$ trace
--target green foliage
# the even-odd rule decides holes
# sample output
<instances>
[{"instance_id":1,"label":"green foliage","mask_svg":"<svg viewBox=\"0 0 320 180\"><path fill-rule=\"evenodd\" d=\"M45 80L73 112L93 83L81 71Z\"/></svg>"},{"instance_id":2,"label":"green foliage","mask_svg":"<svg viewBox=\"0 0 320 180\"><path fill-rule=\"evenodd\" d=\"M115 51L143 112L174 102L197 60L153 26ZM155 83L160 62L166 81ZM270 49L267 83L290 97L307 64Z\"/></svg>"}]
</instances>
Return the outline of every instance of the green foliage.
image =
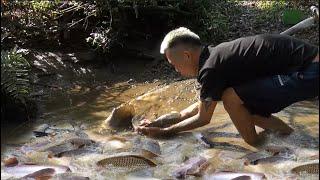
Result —
<instances>
[{"instance_id":1,"label":"green foliage","mask_svg":"<svg viewBox=\"0 0 320 180\"><path fill-rule=\"evenodd\" d=\"M296 24L301 21L305 18L303 12L297 9L287 9L289 10L285 10L283 16L283 22L287 25L292 25Z\"/></svg>"},{"instance_id":2,"label":"green foliage","mask_svg":"<svg viewBox=\"0 0 320 180\"><path fill-rule=\"evenodd\" d=\"M277 22L281 16L281 15L285 9L288 3L288 1L284 0L261 0L263 1L258 1L256 4L256 6L260 12L256 18L256 23L259 24L266 22Z\"/></svg>"},{"instance_id":3,"label":"green foliage","mask_svg":"<svg viewBox=\"0 0 320 180\"><path fill-rule=\"evenodd\" d=\"M34 0L30 2L31 4L32 9L36 11L40 11L44 12L49 10L53 8L55 3L58 3L58 1L53 2L53 1L36 0L35 0Z\"/></svg>"},{"instance_id":4,"label":"green foliage","mask_svg":"<svg viewBox=\"0 0 320 180\"><path fill-rule=\"evenodd\" d=\"M6 96L2 98L10 98L16 102L16 103L20 103L25 104L26 101L28 97L30 90L29 76L30 66L26 59L14 49L10 51L1 51L1 95L2 95Z\"/></svg>"},{"instance_id":5,"label":"green foliage","mask_svg":"<svg viewBox=\"0 0 320 180\"><path fill-rule=\"evenodd\" d=\"M15 44L22 46L27 42L29 43L43 41L40 43L45 43L49 40L55 41L57 40L58 32L57 21L53 20L57 17L59 11L57 7L60 0L50 1L39 0L27 1L8 1L7 5L2 9L1 22L1 35L2 37L1 42L2 48L7 49L12 49Z\"/></svg>"}]
</instances>

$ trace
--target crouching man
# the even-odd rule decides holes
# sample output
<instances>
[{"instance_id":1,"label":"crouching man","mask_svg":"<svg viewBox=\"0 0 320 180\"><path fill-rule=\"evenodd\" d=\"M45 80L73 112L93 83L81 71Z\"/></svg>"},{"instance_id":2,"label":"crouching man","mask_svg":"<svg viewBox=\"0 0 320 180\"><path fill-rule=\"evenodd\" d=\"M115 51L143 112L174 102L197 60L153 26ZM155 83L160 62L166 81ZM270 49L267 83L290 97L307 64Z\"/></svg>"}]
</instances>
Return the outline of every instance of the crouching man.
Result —
<instances>
[{"instance_id":1,"label":"crouching man","mask_svg":"<svg viewBox=\"0 0 320 180\"><path fill-rule=\"evenodd\" d=\"M274 34L265 34L246 37L223 43L216 46L208 45L202 45L199 36L189 30L189 29L181 27L170 32L166 35L161 45L160 51L181 75L189 77L197 77L198 82L201 84L200 101L197 103L180 112L180 117L177 123L165 128L151 127L147 127L149 122L145 122L137 128L138 132L151 136L159 136L173 134L203 126L209 123L211 119L218 101L222 101L225 109L242 137L247 143L253 145L259 142L261 136L256 133L255 125L265 129L277 131L283 134L290 134L293 130L281 120L271 115L296 102L317 97L319 89L319 58L318 47L290 36Z\"/></svg>"}]
</instances>

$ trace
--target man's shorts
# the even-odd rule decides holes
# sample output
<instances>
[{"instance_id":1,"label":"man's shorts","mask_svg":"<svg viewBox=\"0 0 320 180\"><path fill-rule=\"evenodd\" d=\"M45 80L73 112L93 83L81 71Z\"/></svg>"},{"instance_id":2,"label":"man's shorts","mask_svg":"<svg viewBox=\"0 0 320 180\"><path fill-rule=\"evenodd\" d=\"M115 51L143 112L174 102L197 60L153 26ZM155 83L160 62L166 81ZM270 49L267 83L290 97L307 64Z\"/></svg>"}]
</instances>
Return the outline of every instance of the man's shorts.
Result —
<instances>
[{"instance_id":1,"label":"man's shorts","mask_svg":"<svg viewBox=\"0 0 320 180\"><path fill-rule=\"evenodd\" d=\"M259 79L233 88L244 103L244 106L248 109L251 114L255 114L260 115L265 117L269 117L272 113L276 113L280 111L286 107L296 102L305 100L317 97L319 94L319 62L312 62L308 67L303 70L299 72L294 72L287 75L276 75L271 77Z\"/></svg>"}]
</instances>

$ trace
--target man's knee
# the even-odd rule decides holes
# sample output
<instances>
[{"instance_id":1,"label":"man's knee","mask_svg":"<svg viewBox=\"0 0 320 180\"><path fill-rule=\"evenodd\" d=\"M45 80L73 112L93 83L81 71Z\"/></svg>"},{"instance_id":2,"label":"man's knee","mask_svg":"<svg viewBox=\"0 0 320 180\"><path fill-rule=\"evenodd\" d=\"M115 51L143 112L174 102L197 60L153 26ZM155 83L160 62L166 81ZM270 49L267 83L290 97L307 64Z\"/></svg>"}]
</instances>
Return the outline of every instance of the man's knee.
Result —
<instances>
[{"instance_id":1,"label":"man's knee","mask_svg":"<svg viewBox=\"0 0 320 180\"><path fill-rule=\"evenodd\" d=\"M221 100L223 101L224 109L225 107L226 111L228 111L232 108L242 104L242 102L238 95L236 93L233 88L228 88L223 92Z\"/></svg>"}]
</instances>

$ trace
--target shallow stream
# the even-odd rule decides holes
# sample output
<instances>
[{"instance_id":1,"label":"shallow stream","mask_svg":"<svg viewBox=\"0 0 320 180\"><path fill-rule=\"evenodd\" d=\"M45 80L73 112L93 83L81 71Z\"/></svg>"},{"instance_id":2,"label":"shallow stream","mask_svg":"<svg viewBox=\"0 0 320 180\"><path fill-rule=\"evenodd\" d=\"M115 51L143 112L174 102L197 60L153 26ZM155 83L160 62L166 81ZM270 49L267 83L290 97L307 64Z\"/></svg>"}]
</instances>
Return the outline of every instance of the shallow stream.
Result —
<instances>
[{"instance_id":1,"label":"shallow stream","mask_svg":"<svg viewBox=\"0 0 320 180\"><path fill-rule=\"evenodd\" d=\"M167 179L174 179L172 173L177 168L188 158L200 155L208 159L211 164L208 169L207 173L223 170L243 172L260 172L265 174L268 179L318 179L319 175L305 175L297 176L290 173L291 169L301 164L319 161L319 121L318 102L308 101L297 103L276 114L280 118L294 128L294 132L288 136L283 136L271 133L267 134L266 144L258 148L247 145L241 138L221 103L219 103L215 111L210 124L190 132L185 132L167 139L157 139L161 149L161 155L155 159L159 166L145 169L135 170L120 168L103 169L96 167L95 163L105 155L120 152L130 151L134 137L141 136L131 130L112 131L104 125L104 121L115 107L149 92L147 96L135 101L135 107L148 118L155 118L172 111L180 111L198 100L195 80L174 81L152 80L146 82L136 81L134 76L144 76L138 72L131 72L134 66L143 68L146 63L142 62L130 65L132 67L117 73L124 75L120 78L116 78L117 74L110 74L105 67L81 68L91 73L84 74L80 76L69 73L65 69L59 72L58 85L65 85L63 89L50 90L46 97L41 98L40 108L41 114L35 122L29 122L17 127L7 127L5 134L5 142L1 146L1 156L2 160L17 151L19 147L33 139L32 130L42 124L49 124L59 128L73 129L72 125L82 127L84 132L92 139L103 143L103 154L91 154L67 158L48 158L42 153L30 155L28 160L37 163L57 164L69 166L73 173L95 179L140 179L144 178ZM266 145L276 145L286 147L294 151L294 157L290 160L271 163L245 166L239 158L248 153L258 151ZM211 148L207 148L194 137L195 132L205 133L212 141L224 145ZM3 162L1 168L2 179L9 179L13 175L3 172ZM201 177L187 176L187 179L201 179ZM122 137L121 141L111 137ZM73 69L81 70L80 66ZM257 127L257 131L263 131Z\"/></svg>"}]
</instances>

